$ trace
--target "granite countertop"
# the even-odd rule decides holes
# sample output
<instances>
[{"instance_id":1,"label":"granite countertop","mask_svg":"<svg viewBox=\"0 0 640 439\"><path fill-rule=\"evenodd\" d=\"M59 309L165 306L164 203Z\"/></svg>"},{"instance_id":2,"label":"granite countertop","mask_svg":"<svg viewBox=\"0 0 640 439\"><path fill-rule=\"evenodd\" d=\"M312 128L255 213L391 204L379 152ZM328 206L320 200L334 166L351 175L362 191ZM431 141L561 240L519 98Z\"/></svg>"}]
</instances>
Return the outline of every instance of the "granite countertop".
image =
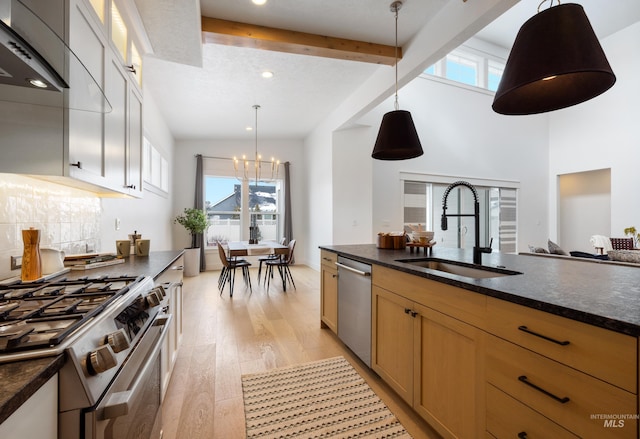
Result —
<instances>
[{"instance_id":1,"label":"granite countertop","mask_svg":"<svg viewBox=\"0 0 640 439\"><path fill-rule=\"evenodd\" d=\"M58 372L64 363L64 354L58 356L0 364L0 423L2 423L45 383ZM91 277L104 275L113 276L120 276L124 275L133 276L143 275L157 277L179 257L183 254L183 250L178 251L169 251L151 252L149 256L142 257L130 256L124 263L90 270L72 271L61 276L71 279L87 276Z\"/></svg>"},{"instance_id":2,"label":"granite countertop","mask_svg":"<svg viewBox=\"0 0 640 439\"><path fill-rule=\"evenodd\" d=\"M0 365L0 409L0 423L2 423L44 384L53 376L57 373L64 363L64 355L57 355L59 356L9 363Z\"/></svg>"},{"instance_id":3,"label":"granite countertop","mask_svg":"<svg viewBox=\"0 0 640 439\"><path fill-rule=\"evenodd\" d=\"M425 257L423 252L411 252L409 248L401 250L378 249L374 244L319 246L322 249L364 262L376 264L480 293L579 321L634 336L640 336L640 267L599 263L595 260L543 258L531 256L500 253L482 254L482 265L489 267L500 267L522 273L510 276L476 279L432 270L396 261L402 259ZM441 248L434 246L429 257L472 263L472 250Z\"/></svg>"},{"instance_id":4,"label":"granite countertop","mask_svg":"<svg viewBox=\"0 0 640 439\"><path fill-rule=\"evenodd\" d=\"M104 275L111 276L136 276L143 275L155 278L161 274L163 270L176 260L180 256L185 252L181 250L179 251L166 251L150 252L150 256L131 256L125 259L124 263L118 264L87 270L72 270L62 276L70 279L74 279L86 276L92 277Z\"/></svg>"}]
</instances>

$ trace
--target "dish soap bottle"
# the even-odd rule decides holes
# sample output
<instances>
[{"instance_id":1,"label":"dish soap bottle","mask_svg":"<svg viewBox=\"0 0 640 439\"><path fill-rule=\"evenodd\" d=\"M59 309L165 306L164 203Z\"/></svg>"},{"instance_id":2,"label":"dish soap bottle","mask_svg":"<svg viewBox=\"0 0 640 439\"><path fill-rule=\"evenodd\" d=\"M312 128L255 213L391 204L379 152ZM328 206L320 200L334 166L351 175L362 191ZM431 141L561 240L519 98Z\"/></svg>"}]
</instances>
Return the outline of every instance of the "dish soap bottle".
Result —
<instances>
[{"instance_id":1,"label":"dish soap bottle","mask_svg":"<svg viewBox=\"0 0 640 439\"><path fill-rule=\"evenodd\" d=\"M22 261L21 276L22 281L31 281L39 279L42 275L42 271L40 249L39 245L40 241L40 230L31 227L29 230L22 230L24 249Z\"/></svg>"}]
</instances>

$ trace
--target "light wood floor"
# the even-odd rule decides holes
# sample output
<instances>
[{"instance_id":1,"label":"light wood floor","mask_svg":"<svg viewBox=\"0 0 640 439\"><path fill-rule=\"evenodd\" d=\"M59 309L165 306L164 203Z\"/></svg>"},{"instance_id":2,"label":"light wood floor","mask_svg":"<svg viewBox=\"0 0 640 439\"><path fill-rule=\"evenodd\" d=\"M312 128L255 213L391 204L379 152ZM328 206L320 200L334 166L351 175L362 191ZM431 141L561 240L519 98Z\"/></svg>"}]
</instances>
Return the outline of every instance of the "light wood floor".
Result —
<instances>
[{"instance_id":1,"label":"light wood floor","mask_svg":"<svg viewBox=\"0 0 640 439\"><path fill-rule=\"evenodd\" d=\"M439 437L372 372L349 351L329 329L321 329L319 314L319 272L305 266L295 266L291 269L298 290L289 289L283 293L279 278L272 284L269 292L256 282L257 270L251 269L253 292L245 288L239 271L233 298L229 297L228 286L221 297L217 288L218 272L207 272L184 280L183 342L167 392L163 408L164 439L187 439L208 438L232 439L245 437L244 416L240 375L342 355L349 360L415 439L431 439Z\"/></svg>"}]
</instances>

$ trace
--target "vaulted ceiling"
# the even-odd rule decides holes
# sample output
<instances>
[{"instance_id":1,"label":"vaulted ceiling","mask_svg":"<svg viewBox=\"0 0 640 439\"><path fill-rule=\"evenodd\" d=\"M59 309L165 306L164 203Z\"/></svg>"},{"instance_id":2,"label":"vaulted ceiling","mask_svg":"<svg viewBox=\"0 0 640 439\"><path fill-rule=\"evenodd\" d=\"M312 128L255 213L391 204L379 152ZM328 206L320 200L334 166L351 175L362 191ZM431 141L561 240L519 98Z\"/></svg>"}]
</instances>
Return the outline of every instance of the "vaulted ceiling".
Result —
<instances>
[{"instance_id":1,"label":"vaulted ceiling","mask_svg":"<svg viewBox=\"0 0 640 439\"><path fill-rule=\"evenodd\" d=\"M254 122L253 104L261 104L260 121L261 137L284 138L303 138L348 96L358 93L362 85L375 75L392 72L395 20L390 8L391 0L325 0L321 1L270 0L263 6L256 6L249 0L135 0L155 52L144 59L144 85L156 102L176 139L240 139L253 137L244 130ZM479 31L478 37L506 48L510 46L520 25L535 13L539 0L510 0L472 0L405 0L398 17L398 38L407 69L400 60L401 83L407 83L424 68ZM598 0L576 1L583 5L600 39L640 19L640 0L616 0L615 4ZM390 83L371 96L372 103L386 98L393 85L393 74L388 74ZM273 78L265 79L260 74L266 70L273 72Z\"/></svg>"}]
</instances>

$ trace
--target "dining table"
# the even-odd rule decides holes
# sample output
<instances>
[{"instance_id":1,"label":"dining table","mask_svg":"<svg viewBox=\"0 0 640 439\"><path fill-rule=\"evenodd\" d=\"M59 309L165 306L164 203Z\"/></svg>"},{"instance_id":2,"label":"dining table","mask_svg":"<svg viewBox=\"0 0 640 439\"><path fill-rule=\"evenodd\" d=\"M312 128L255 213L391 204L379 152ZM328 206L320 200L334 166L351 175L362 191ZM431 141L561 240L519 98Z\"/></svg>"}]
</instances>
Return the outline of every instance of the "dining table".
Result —
<instances>
[{"instance_id":1,"label":"dining table","mask_svg":"<svg viewBox=\"0 0 640 439\"><path fill-rule=\"evenodd\" d=\"M245 256L257 256L273 254L280 255L284 255L288 254L288 246L280 244L275 241L261 241L256 244L251 244L247 241L227 241L228 256L232 257Z\"/></svg>"}]
</instances>

